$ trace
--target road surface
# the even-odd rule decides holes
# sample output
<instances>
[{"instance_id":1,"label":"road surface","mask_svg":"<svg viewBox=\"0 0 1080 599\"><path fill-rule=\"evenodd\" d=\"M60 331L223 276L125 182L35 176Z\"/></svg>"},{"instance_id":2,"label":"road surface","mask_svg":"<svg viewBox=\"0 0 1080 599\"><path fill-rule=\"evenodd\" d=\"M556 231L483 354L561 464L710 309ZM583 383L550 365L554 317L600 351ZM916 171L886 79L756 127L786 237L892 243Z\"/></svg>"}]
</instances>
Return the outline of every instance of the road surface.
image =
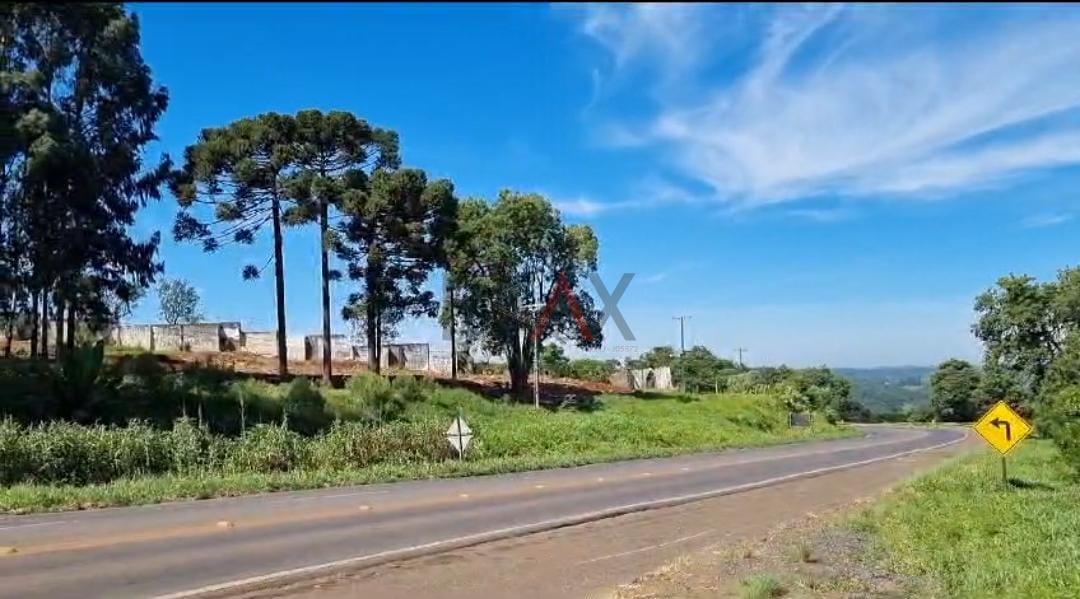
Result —
<instances>
[{"instance_id":1,"label":"road surface","mask_svg":"<svg viewBox=\"0 0 1080 599\"><path fill-rule=\"evenodd\" d=\"M951 445L964 439L963 430L868 427L863 438L647 460L640 460L545 471L461 479L419 481L80 512L0 518L0 547L14 547L16 552L0 556L0 597L178 597L229 594L244 590L278 587L292 582L589 521L659 507L672 506L884 462L915 452Z\"/></svg>"}]
</instances>

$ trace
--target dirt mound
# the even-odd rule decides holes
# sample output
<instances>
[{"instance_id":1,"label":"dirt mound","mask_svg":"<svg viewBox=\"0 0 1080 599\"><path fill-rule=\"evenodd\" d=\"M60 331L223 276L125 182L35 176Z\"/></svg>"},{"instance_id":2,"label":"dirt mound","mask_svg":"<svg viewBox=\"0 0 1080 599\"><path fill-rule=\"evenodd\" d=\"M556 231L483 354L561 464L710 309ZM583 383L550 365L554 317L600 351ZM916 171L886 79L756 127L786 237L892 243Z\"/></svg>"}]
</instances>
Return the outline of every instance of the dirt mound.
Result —
<instances>
[{"instance_id":1,"label":"dirt mound","mask_svg":"<svg viewBox=\"0 0 1080 599\"><path fill-rule=\"evenodd\" d=\"M216 368L275 382L279 380L277 359L243 352L172 352L159 354L162 360L176 369L195 364ZM510 390L508 375L459 374L457 381L447 375L423 371L391 370L384 373L390 376L405 374L429 377L442 385L466 388L475 392L494 397L508 394ZM541 377L541 400L547 403L558 401L570 395L586 396L613 393L626 393L631 389L606 382L584 381L566 378ZM343 386L347 377L368 371L367 365L359 361L335 361L332 365L335 386ZM289 361L288 368L291 376L301 376L316 377L321 376L321 363L313 361Z\"/></svg>"}]
</instances>

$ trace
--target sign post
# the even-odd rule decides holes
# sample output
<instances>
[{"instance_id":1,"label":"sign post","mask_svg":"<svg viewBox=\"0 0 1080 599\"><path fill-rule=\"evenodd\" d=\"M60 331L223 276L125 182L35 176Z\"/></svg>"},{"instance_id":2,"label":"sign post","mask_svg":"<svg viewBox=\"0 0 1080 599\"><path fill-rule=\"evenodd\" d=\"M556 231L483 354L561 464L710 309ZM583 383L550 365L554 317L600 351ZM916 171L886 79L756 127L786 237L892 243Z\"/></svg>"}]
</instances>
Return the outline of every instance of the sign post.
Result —
<instances>
[{"instance_id":1,"label":"sign post","mask_svg":"<svg viewBox=\"0 0 1080 599\"><path fill-rule=\"evenodd\" d=\"M451 424L446 433L447 439L458 454L459 460L463 460L465 454L470 444L473 435L471 429L465 421L460 408L458 415Z\"/></svg>"},{"instance_id":2,"label":"sign post","mask_svg":"<svg viewBox=\"0 0 1080 599\"><path fill-rule=\"evenodd\" d=\"M1005 401L999 401L982 416L974 425L974 429L995 449L1001 454L1002 475L1003 483L1008 486L1006 455L1030 434L1033 427L1019 415Z\"/></svg>"}]
</instances>

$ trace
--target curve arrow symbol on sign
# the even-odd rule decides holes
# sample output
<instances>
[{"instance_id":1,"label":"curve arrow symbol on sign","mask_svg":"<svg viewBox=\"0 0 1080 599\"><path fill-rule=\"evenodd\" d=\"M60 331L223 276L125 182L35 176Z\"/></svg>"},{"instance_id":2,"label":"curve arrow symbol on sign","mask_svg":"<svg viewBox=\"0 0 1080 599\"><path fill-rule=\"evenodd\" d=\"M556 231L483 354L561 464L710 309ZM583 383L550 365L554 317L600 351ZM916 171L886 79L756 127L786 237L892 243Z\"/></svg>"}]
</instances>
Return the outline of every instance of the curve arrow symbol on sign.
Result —
<instances>
[{"instance_id":1,"label":"curve arrow symbol on sign","mask_svg":"<svg viewBox=\"0 0 1080 599\"><path fill-rule=\"evenodd\" d=\"M1010 441L1012 440L1011 431L1011 424L1007 421L1003 420L999 418L996 418L989 423L996 428L1001 428L1003 425L1005 428L1005 434L1006 440Z\"/></svg>"}]
</instances>

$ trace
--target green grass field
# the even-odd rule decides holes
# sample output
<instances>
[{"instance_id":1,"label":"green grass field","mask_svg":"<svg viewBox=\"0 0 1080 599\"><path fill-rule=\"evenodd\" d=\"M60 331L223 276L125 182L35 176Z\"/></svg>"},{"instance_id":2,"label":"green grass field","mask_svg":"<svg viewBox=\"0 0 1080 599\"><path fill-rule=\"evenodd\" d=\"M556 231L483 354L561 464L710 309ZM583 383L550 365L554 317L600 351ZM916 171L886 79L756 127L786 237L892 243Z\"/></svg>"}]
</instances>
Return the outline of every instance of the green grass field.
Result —
<instances>
[{"instance_id":1,"label":"green grass field","mask_svg":"<svg viewBox=\"0 0 1080 599\"><path fill-rule=\"evenodd\" d=\"M621 459L660 456L855 435L857 431L820 422L809 428L789 428L779 402L769 396L731 394L642 398L604 395L594 411L552 411L489 400L461 390L441 390L426 400L409 405L406 417L409 422L448 422L460 408L476 433L474 450L466 460L422 460L412 457L393 457L360 467L322 467L319 461L305 458L304 465L279 472L248 472L219 468L122 478L103 483L87 485L20 483L0 488L0 512L23 512L151 503L170 500L224 496L278 490L313 488L408 479L459 476L567 466ZM329 397L328 404L341 398Z\"/></svg>"},{"instance_id":2,"label":"green grass field","mask_svg":"<svg viewBox=\"0 0 1080 599\"><path fill-rule=\"evenodd\" d=\"M899 573L923 577L940 589L941 597L1071 598L1080 596L1080 484L1062 462L1056 449L1047 441L1028 441L1009 456L1009 488L1003 486L998 455L987 448L905 486L859 519L859 525L867 528L879 543L889 567Z\"/></svg>"}]
</instances>

